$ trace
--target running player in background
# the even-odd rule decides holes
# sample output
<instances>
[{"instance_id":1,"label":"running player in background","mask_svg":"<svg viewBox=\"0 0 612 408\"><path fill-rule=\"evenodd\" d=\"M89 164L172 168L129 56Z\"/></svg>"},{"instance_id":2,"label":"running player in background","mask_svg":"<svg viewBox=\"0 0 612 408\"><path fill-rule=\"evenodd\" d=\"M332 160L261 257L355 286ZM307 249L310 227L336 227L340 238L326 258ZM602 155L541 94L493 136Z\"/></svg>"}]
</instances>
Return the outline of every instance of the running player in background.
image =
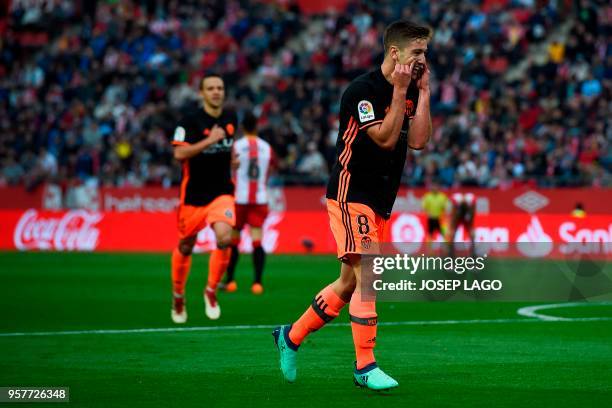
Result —
<instances>
[{"instance_id":1,"label":"running player in background","mask_svg":"<svg viewBox=\"0 0 612 408\"><path fill-rule=\"evenodd\" d=\"M452 206L450 227L448 233L447 241L449 246L449 255L454 257L455 251L455 236L459 226L463 226L466 234L469 236L472 254L475 254L476 249L475 244L474 223L476 200L474 194L457 192L452 194L450 199Z\"/></svg>"},{"instance_id":2,"label":"running player in background","mask_svg":"<svg viewBox=\"0 0 612 408\"><path fill-rule=\"evenodd\" d=\"M267 181L270 170L273 166L275 155L269 144L257 136L257 118L252 113L247 112L242 122L242 126L245 136L234 143L233 149L236 160L238 164L235 170L235 180L236 224L232 234L231 256L224 283L220 284L220 289L230 292L237 291L237 285L234 279L235 270L239 255L240 232L245 225L249 225L253 249L252 256L254 268L254 279L251 289L253 294L259 295L263 293L262 278L265 260L265 252L262 246L262 228L268 213Z\"/></svg>"},{"instance_id":3,"label":"running player in background","mask_svg":"<svg viewBox=\"0 0 612 408\"><path fill-rule=\"evenodd\" d=\"M273 333L280 355L281 370L286 380L292 383L296 378L296 359L298 349L307 335L319 329L336 317L344 306L350 302L349 312L356 356L353 378L356 385L376 390L390 389L399 386L397 382L378 368L373 351L376 343L377 317L375 302L363 300L361 294L361 254L373 254L383 240L385 226L397 195L408 149L423 149L431 134L429 75L425 55L431 34L430 28L407 21L397 21L387 27L384 36L384 59L380 67L353 80L342 95L340 107L340 129L337 141L337 157L327 188L327 205L330 224L337 246L337 254L341 264L340 277L319 292L302 316L291 325L277 327Z\"/></svg>"},{"instance_id":4,"label":"running player in background","mask_svg":"<svg viewBox=\"0 0 612 408\"><path fill-rule=\"evenodd\" d=\"M230 253L231 232L235 221L235 216L233 192L234 188L231 178L231 151L237 120L235 113L223 109L225 94L224 82L219 75L208 75L201 80L200 89L203 105L184 113L175 130L172 143L174 147L174 157L182 162L182 178L180 186L180 203L177 211L179 240L178 245L173 251L171 261L172 268L173 304L171 314L172 320L176 323L185 323L187 319L184 291L191 265L191 256L199 231L210 224L215 234L217 248L212 251L210 255L207 285L204 291L205 312L208 318L217 320L220 316L220 309L216 295L216 288L229 263Z\"/></svg>"},{"instance_id":5,"label":"running player in background","mask_svg":"<svg viewBox=\"0 0 612 408\"><path fill-rule=\"evenodd\" d=\"M448 202L448 197L440 190L437 181L432 181L430 190L423 196L422 205L427 217L427 232L426 241L430 242L434 241L436 231L444 238L444 232L442 226L442 218L446 210Z\"/></svg>"}]
</instances>

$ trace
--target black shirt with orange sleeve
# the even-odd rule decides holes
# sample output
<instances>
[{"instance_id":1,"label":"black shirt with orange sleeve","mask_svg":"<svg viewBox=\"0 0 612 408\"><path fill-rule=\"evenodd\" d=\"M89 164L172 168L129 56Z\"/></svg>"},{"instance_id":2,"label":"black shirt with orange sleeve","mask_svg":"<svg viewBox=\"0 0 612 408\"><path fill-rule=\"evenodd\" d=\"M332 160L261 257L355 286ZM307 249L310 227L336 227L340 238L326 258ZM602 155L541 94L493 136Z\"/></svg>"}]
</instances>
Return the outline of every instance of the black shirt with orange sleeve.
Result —
<instances>
[{"instance_id":1,"label":"black shirt with orange sleeve","mask_svg":"<svg viewBox=\"0 0 612 408\"><path fill-rule=\"evenodd\" d=\"M226 194L233 194L234 186L231 177L231 151L237 126L237 117L235 112L224 110L220 116L216 118L209 115L201 107L187 111L179 121L175 130L172 142L173 145L186 145L196 143L208 137L214 125L222 127L226 133L226 138L211 146L189 159L183 160L182 165L182 177L180 191L180 198L181 204L197 206L205 206L219 196Z\"/></svg>"},{"instance_id":2,"label":"black shirt with orange sleeve","mask_svg":"<svg viewBox=\"0 0 612 408\"><path fill-rule=\"evenodd\" d=\"M393 85L387 82L380 68L357 77L352 81L342 95L340 109L340 129L336 145L337 155L327 188L327 198L342 202L353 202L367 205L385 219L389 219L398 192L407 154L409 123L415 112L418 101L418 89L413 81L407 90L405 115L398 142L393 150L381 149L367 134L367 129L371 126L381 124L390 107L393 94Z\"/></svg>"}]
</instances>

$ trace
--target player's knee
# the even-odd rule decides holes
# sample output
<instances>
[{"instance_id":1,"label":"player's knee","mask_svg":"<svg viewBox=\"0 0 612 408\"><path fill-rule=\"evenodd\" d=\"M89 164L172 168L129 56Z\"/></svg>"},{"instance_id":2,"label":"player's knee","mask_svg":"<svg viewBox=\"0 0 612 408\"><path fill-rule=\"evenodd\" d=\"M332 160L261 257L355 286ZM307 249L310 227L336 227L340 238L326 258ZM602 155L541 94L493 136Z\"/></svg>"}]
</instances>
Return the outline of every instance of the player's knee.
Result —
<instances>
[{"instance_id":1,"label":"player's knee","mask_svg":"<svg viewBox=\"0 0 612 408\"><path fill-rule=\"evenodd\" d=\"M190 237L185 239L181 239L179 242L178 249L181 254L185 256L188 256L192 254L194 245L196 241L196 237Z\"/></svg>"},{"instance_id":2,"label":"player's knee","mask_svg":"<svg viewBox=\"0 0 612 408\"><path fill-rule=\"evenodd\" d=\"M187 256L191 255L193 251L193 245L189 245L188 243L180 243L178 247L179 251L182 255Z\"/></svg>"},{"instance_id":3,"label":"player's knee","mask_svg":"<svg viewBox=\"0 0 612 408\"><path fill-rule=\"evenodd\" d=\"M345 282L343 282L343 293L346 295L352 294L355 291L357 283L356 279L352 279Z\"/></svg>"},{"instance_id":4,"label":"player's knee","mask_svg":"<svg viewBox=\"0 0 612 408\"><path fill-rule=\"evenodd\" d=\"M357 282L356 278L354 275L350 276L343 275L339 278L338 283L338 288L342 293L343 296L350 296L355 290Z\"/></svg>"},{"instance_id":5,"label":"player's knee","mask_svg":"<svg viewBox=\"0 0 612 408\"><path fill-rule=\"evenodd\" d=\"M231 233L223 233L217 235L217 246L219 249L223 249L228 247L232 244L232 240Z\"/></svg>"}]
</instances>

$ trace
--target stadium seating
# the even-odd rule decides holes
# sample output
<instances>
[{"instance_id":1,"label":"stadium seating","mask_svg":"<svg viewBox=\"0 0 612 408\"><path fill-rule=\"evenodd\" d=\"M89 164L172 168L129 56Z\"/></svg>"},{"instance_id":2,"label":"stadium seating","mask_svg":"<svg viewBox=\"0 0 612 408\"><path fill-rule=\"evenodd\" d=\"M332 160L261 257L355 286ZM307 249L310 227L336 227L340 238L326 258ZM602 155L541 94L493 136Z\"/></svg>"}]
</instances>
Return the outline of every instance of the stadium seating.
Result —
<instances>
[{"instance_id":1,"label":"stadium seating","mask_svg":"<svg viewBox=\"0 0 612 408\"><path fill-rule=\"evenodd\" d=\"M85 183L107 186L173 185L179 182L180 168L172 158L169 137L182 107L195 102L198 79L210 69L226 77L229 104L241 115L252 108L259 116L260 133L272 143L282 160L278 181L287 184L323 184L334 159L339 96L350 79L380 63L382 31L387 23L401 17L425 20L436 30L427 53L435 77L432 81L433 139L425 151L410 153L403 182L418 187L437 177L446 186L462 185L501 188L527 183L540 186L586 186L611 185L609 106L612 88L612 50L606 39L610 31L610 5L598 1L562 2L507 1L433 2L421 0L406 8L391 1L378 1L375 8L349 1L344 11L314 15L306 14L293 2L108 1L40 2L38 7L15 1L0 20L0 184L33 187L46 180L66 185Z\"/></svg>"}]
</instances>

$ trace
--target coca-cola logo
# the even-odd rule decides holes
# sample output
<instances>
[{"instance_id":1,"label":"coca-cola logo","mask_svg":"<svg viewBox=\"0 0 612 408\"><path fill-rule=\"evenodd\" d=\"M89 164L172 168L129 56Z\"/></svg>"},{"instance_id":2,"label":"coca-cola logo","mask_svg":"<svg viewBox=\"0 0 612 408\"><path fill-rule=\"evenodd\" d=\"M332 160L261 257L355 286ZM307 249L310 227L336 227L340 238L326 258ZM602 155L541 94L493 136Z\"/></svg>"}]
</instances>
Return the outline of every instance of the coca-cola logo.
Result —
<instances>
[{"instance_id":1,"label":"coca-cola logo","mask_svg":"<svg viewBox=\"0 0 612 408\"><path fill-rule=\"evenodd\" d=\"M80 210L70 211L62 214L47 216L39 215L38 211L32 209L25 212L17 223L14 233L14 243L16 248L20 250L40 249L45 250L75 250L90 251L95 249L98 243L100 232L96 225L102 218L102 214Z\"/></svg>"}]
</instances>

